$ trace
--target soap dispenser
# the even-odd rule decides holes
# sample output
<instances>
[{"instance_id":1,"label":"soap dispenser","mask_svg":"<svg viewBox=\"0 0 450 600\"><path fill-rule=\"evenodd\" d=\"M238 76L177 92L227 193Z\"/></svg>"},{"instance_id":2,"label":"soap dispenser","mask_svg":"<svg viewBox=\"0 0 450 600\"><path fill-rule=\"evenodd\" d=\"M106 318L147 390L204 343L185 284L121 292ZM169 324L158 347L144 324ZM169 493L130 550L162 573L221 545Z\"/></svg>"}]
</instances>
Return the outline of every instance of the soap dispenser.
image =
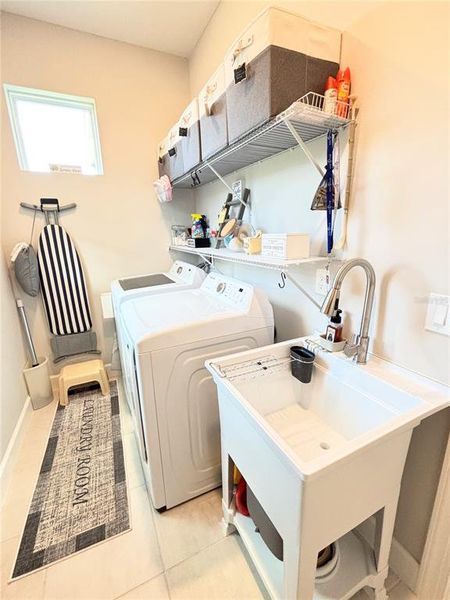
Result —
<instances>
[{"instance_id":1,"label":"soap dispenser","mask_svg":"<svg viewBox=\"0 0 450 600\"><path fill-rule=\"evenodd\" d=\"M341 316L342 310L337 308L334 314L330 319L330 323L327 327L325 336L326 340L334 343L342 341L342 320Z\"/></svg>"}]
</instances>

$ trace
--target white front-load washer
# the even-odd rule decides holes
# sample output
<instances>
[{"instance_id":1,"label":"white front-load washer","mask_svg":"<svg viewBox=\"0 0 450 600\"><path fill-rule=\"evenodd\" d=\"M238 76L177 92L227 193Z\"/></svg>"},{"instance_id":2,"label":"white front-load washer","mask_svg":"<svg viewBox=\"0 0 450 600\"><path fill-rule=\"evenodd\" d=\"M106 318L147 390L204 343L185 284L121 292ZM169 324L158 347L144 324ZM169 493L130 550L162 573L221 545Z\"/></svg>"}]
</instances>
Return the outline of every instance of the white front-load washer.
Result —
<instances>
[{"instance_id":1,"label":"white front-load washer","mask_svg":"<svg viewBox=\"0 0 450 600\"><path fill-rule=\"evenodd\" d=\"M129 406L133 410L131 394L130 380L134 378L134 371L127 355L126 344L121 309L124 303L130 300L151 295L171 293L175 291L200 287L206 276L206 272L197 266L181 261L175 261L168 272L153 273L140 276L128 277L116 280L111 283L111 296L116 328L117 339L122 370L123 382Z\"/></svg>"},{"instance_id":2,"label":"white front-load washer","mask_svg":"<svg viewBox=\"0 0 450 600\"><path fill-rule=\"evenodd\" d=\"M181 291L165 296L163 302L156 296L144 297L125 303L122 308L122 315L127 334L127 359L136 374L132 390L134 410L137 417L137 436L148 490L156 509L170 508L220 485L221 475L219 418L216 387L204 366L206 359L246 350L273 343L274 324L272 307L264 294L250 285L212 272L198 289Z\"/></svg>"}]
</instances>

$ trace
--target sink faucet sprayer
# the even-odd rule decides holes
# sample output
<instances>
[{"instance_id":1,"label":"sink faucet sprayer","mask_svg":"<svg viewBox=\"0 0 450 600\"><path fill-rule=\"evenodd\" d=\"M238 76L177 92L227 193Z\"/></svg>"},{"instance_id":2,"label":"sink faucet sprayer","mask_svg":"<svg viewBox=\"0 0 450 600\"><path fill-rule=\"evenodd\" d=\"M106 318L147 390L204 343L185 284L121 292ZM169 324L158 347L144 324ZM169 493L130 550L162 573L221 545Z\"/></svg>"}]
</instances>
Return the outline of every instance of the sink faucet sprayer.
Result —
<instances>
[{"instance_id":1,"label":"sink faucet sprayer","mask_svg":"<svg viewBox=\"0 0 450 600\"><path fill-rule=\"evenodd\" d=\"M356 258L346 262L341 266L334 279L333 286L328 293L321 307L321 312L329 316L333 315L335 308L335 304L339 297L342 283L347 273L354 267L359 266L363 268L366 274L367 279L364 303L361 319L360 333L355 338L355 343L345 345L344 352L347 356L356 357L356 362L362 364L367 363L367 357L369 338L368 333L373 302L376 277L374 270L370 263L366 259Z\"/></svg>"}]
</instances>

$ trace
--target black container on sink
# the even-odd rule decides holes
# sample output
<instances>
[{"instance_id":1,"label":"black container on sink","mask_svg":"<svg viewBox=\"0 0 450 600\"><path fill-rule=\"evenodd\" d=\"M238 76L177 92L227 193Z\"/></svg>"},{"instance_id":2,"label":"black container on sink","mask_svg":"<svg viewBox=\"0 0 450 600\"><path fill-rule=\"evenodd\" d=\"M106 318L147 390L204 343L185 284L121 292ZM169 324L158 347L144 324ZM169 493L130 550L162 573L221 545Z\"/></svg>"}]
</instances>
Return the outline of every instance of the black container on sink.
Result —
<instances>
[{"instance_id":1,"label":"black container on sink","mask_svg":"<svg viewBox=\"0 0 450 600\"><path fill-rule=\"evenodd\" d=\"M311 381L314 359L315 361L315 353L301 346L293 346L290 348L291 370L293 376L303 383L308 383Z\"/></svg>"}]
</instances>

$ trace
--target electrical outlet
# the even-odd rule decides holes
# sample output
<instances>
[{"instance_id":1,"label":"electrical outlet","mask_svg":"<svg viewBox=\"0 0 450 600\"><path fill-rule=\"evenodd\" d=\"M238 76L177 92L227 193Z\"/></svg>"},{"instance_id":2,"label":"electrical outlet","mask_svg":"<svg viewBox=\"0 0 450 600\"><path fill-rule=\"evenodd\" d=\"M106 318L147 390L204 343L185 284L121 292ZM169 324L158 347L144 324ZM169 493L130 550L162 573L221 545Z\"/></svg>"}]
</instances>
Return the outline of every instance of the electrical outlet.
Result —
<instances>
[{"instance_id":1,"label":"electrical outlet","mask_svg":"<svg viewBox=\"0 0 450 600\"><path fill-rule=\"evenodd\" d=\"M450 296L441 295L441 294L430 293L429 295L426 319L425 329L445 335L450 336Z\"/></svg>"},{"instance_id":2,"label":"electrical outlet","mask_svg":"<svg viewBox=\"0 0 450 600\"><path fill-rule=\"evenodd\" d=\"M321 268L316 270L316 276L315 289L316 293L324 296L328 293L330 286L330 273L328 269Z\"/></svg>"}]
</instances>

